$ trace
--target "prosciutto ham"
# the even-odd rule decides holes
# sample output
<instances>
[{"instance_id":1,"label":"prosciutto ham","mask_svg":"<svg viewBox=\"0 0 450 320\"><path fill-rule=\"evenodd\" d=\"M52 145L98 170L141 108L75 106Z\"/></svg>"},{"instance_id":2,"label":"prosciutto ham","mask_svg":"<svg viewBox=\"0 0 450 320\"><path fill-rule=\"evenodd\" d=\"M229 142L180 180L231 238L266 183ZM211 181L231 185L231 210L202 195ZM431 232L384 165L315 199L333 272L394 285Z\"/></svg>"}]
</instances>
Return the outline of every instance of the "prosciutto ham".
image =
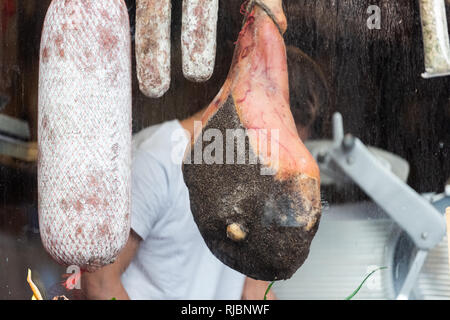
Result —
<instances>
[{"instance_id":1,"label":"prosciutto ham","mask_svg":"<svg viewBox=\"0 0 450 320\"><path fill-rule=\"evenodd\" d=\"M224 85L203 116L201 129L193 138L187 152L183 167L184 180L189 190L193 216L207 245L214 255L228 266L255 279L271 281L290 278L307 258L310 245L318 227L321 211L319 169L314 159L299 138L289 104L289 89L286 50L282 35L288 26L283 12L281 0L251 1L245 10L246 21L238 39L230 72ZM212 163L207 159L198 160L198 149L203 156L210 154L211 146L205 143L218 131L223 135L225 143L223 150L215 149L213 157L222 152L226 161ZM240 131L245 131L245 164L238 156L243 144L234 144L234 139L228 139L228 134ZM225 153L234 155L232 159L225 157Z\"/></svg>"}]
</instances>

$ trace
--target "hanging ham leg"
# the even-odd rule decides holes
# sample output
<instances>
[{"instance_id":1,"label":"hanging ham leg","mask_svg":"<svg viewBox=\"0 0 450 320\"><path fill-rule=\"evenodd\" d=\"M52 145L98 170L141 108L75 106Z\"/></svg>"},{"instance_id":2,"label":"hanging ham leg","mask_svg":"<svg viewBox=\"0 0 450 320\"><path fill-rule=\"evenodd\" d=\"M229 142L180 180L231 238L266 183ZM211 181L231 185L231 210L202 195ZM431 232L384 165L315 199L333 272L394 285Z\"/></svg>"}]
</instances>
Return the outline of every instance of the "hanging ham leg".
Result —
<instances>
[{"instance_id":1,"label":"hanging ham leg","mask_svg":"<svg viewBox=\"0 0 450 320\"><path fill-rule=\"evenodd\" d=\"M206 81L212 76L214 69L216 53L216 40L219 0L183 0L182 33L181 40L182 54L183 72L185 77L190 80L198 82Z\"/></svg>"},{"instance_id":2,"label":"hanging ham leg","mask_svg":"<svg viewBox=\"0 0 450 320\"><path fill-rule=\"evenodd\" d=\"M251 11L238 40L230 73L221 91L204 114L202 128L193 139L191 147L187 152L183 168L184 178L190 194L192 214L209 249L225 264L253 278L261 280L277 280L290 278L308 256L310 244L317 230L321 212L319 171L316 163L299 138L289 104L289 92L286 50L282 35L286 28L286 22L280 0L252 1L247 10ZM240 150L227 136L238 129L242 129L248 134L245 143L245 163L240 163L237 155ZM210 141L212 136L217 136L217 130L223 135L224 149L211 152L211 145L203 141ZM223 155L223 163L212 162L204 157ZM234 153L233 158L225 157L230 151L230 142ZM249 162L256 157L257 163Z\"/></svg>"},{"instance_id":3,"label":"hanging ham leg","mask_svg":"<svg viewBox=\"0 0 450 320\"><path fill-rule=\"evenodd\" d=\"M66 265L76 265L86 271L93 271L102 266L112 263L127 240L129 233L131 161L131 46L128 13L123 0L53 0L46 15L41 41L39 91L38 143L39 147L38 178L40 232L44 246L57 262Z\"/></svg>"},{"instance_id":4,"label":"hanging ham leg","mask_svg":"<svg viewBox=\"0 0 450 320\"><path fill-rule=\"evenodd\" d=\"M171 0L137 0L136 5L136 64L140 90L147 96L153 98L158 98L164 95L170 87L171 80L170 75L171 70L170 66L171 44L170 34L171 30Z\"/></svg>"}]
</instances>

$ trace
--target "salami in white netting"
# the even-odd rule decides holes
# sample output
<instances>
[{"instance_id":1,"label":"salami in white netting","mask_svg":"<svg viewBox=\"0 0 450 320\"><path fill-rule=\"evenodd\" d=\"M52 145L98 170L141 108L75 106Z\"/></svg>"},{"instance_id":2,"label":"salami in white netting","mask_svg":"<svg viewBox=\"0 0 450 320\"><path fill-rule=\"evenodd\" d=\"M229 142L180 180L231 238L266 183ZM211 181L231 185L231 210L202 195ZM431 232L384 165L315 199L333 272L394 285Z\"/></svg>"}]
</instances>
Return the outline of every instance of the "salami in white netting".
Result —
<instances>
[{"instance_id":1,"label":"salami in white netting","mask_svg":"<svg viewBox=\"0 0 450 320\"><path fill-rule=\"evenodd\" d=\"M39 149L38 178L40 231L44 246L57 261L66 265L78 265L84 270L91 271L113 262L128 238L130 225L131 133L131 49L128 12L123 0L53 0L48 10L43 29L40 52L38 139Z\"/></svg>"}]
</instances>

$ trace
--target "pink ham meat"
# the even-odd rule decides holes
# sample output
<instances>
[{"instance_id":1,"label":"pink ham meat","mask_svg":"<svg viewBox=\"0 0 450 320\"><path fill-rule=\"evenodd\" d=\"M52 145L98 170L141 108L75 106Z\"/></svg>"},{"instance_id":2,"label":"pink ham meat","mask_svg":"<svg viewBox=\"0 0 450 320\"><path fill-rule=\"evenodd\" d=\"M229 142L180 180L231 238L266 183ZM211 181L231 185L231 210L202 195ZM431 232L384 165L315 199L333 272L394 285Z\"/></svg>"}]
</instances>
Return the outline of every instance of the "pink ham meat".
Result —
<instances>
[{"instance_id":1,"label":"pink ham meat","mask_svg":"<svg viewBox=\"0 0 450 320\"><path fill-rule=\"evenodd\" d=\"M214 69L216 53L216 41L219 1L218 0L183 0L182 31L181 40L183 72L185 77L190 80L197 82L207 81L212 76Z\"/></svg>"},{"instance_id":2,"label":"pink ham meat","mask_svg":"<svg viewBox=\"0 0 450 320\"><path fill-rule=\"evenodd\" d=\"M202 128L195 136L185 158L183 169L184 179L189 190L193 216L208 247L222 262L240 272L259 280L278 280L290 278L308 256L310 245L318 227L321 211L319 170L317 164L300 139L289 107L289 89L286 50L282 35L287 26L280 0L252 1L247 10L251 11L238 40L230 72L222 89L204 114ZM245 143L245 162L238 163L239 144L231 142L234 159L214 163L204 158L210 154L215 157L229 151L228 133L237 129L246 130L248 138ZM216 135L219 130L225 143L223 150L216 148L212 151L210 143L204 143ZM256 157L259 161L250 163Z\"/></svg>"},{"instance_id":3,"label":"pink ham meat","mask_svg":"<svg viewBox=\"0 0 450 320\"><path fill-rule=\"evenodd\" d=\"M153 98L158 98L164 95L170 87L170 71L170 63L171 45L170 41L171 23L171 0L137 0L136 15L136 59L137 75L141 92L147 96Z\"/></svg>"},{"instance_id":4,"label":"pink ham meat","mask_svg":"<svg viewBox=\"0 0 450 320\"><path fill-rule=\"evenodd\" d=\"M131 129L131 47L128 12L123 0L53 0L46 15L41 42L40 57L38 137L39 152L38 177L40 233L44 246L54 259L63 265L76 265L86 271L93 271L102 266L112 263L128 239L130 225Z\"/></svg>"}]
</instances>

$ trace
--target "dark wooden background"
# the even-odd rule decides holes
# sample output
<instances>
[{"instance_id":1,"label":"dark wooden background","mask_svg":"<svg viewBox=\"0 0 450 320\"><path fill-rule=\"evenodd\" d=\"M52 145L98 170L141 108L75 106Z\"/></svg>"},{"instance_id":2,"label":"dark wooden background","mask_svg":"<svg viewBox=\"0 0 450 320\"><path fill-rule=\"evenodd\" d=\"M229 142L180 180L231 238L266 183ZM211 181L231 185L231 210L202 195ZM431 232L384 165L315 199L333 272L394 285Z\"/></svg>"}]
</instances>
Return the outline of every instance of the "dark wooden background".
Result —
<instances>
[{"instance_id":1,"label":"dark wooden background","mask_svg":"<svg viewBox=\"0 0 450 320\"><path fill-rule=\"evenodd\" d=\"M313 138L331 138L330 122L333 112L338 111L343 114L346 130L361 138L363 142L392 152L406 159L411 165L409 184L419 192L442 191L445 182L450 176L450 77L425 80L420 76L424 70L423 53L418 0L285 0L284 5L289 24L285 38L287 44L297 46L313 58L324 71L330 86L331 105L321 111L314 127ZM173 1L172 46L172 81L170 91L162 99L148 99L139 92L136 77L134 73L133 120L134 133L152 124L176 118L183 118L207 105L216 94L227 75L233 52L233 43L237 37L242 19L239 10L242 0L220 0L217 60L214 75L207 83L197 84L185 80L181 72L181 60L180 41L181 1ZM28 120L31 128L32 139L36 141L38 58L41 28L49 0L15 0L16 13L4 27L5 20L2 14L0 41L0 92L11 96L11 102L2 113ZM23 239L23 226L30 223L29 212L36 209L36 187L35 164L6 165L7 161L1 161L0 170L0 233L5 232L15 239ZM31 256L21 258L14 264L5 264L5 258L24 244L13 240L14 246L0 246L0 298L27 298L28 291L21 276L7 277L8 272L15 273L18 263L22 267L32 264ZM365 13L369 5L380 5L382 17L380 30L370 30L366 24L369 14ZM127 0L132 26L134 22L134 0ZM0 0L0 8L10 0ZM333 198L325 193L325 198Z\"/></svg>"}]
</instances>

